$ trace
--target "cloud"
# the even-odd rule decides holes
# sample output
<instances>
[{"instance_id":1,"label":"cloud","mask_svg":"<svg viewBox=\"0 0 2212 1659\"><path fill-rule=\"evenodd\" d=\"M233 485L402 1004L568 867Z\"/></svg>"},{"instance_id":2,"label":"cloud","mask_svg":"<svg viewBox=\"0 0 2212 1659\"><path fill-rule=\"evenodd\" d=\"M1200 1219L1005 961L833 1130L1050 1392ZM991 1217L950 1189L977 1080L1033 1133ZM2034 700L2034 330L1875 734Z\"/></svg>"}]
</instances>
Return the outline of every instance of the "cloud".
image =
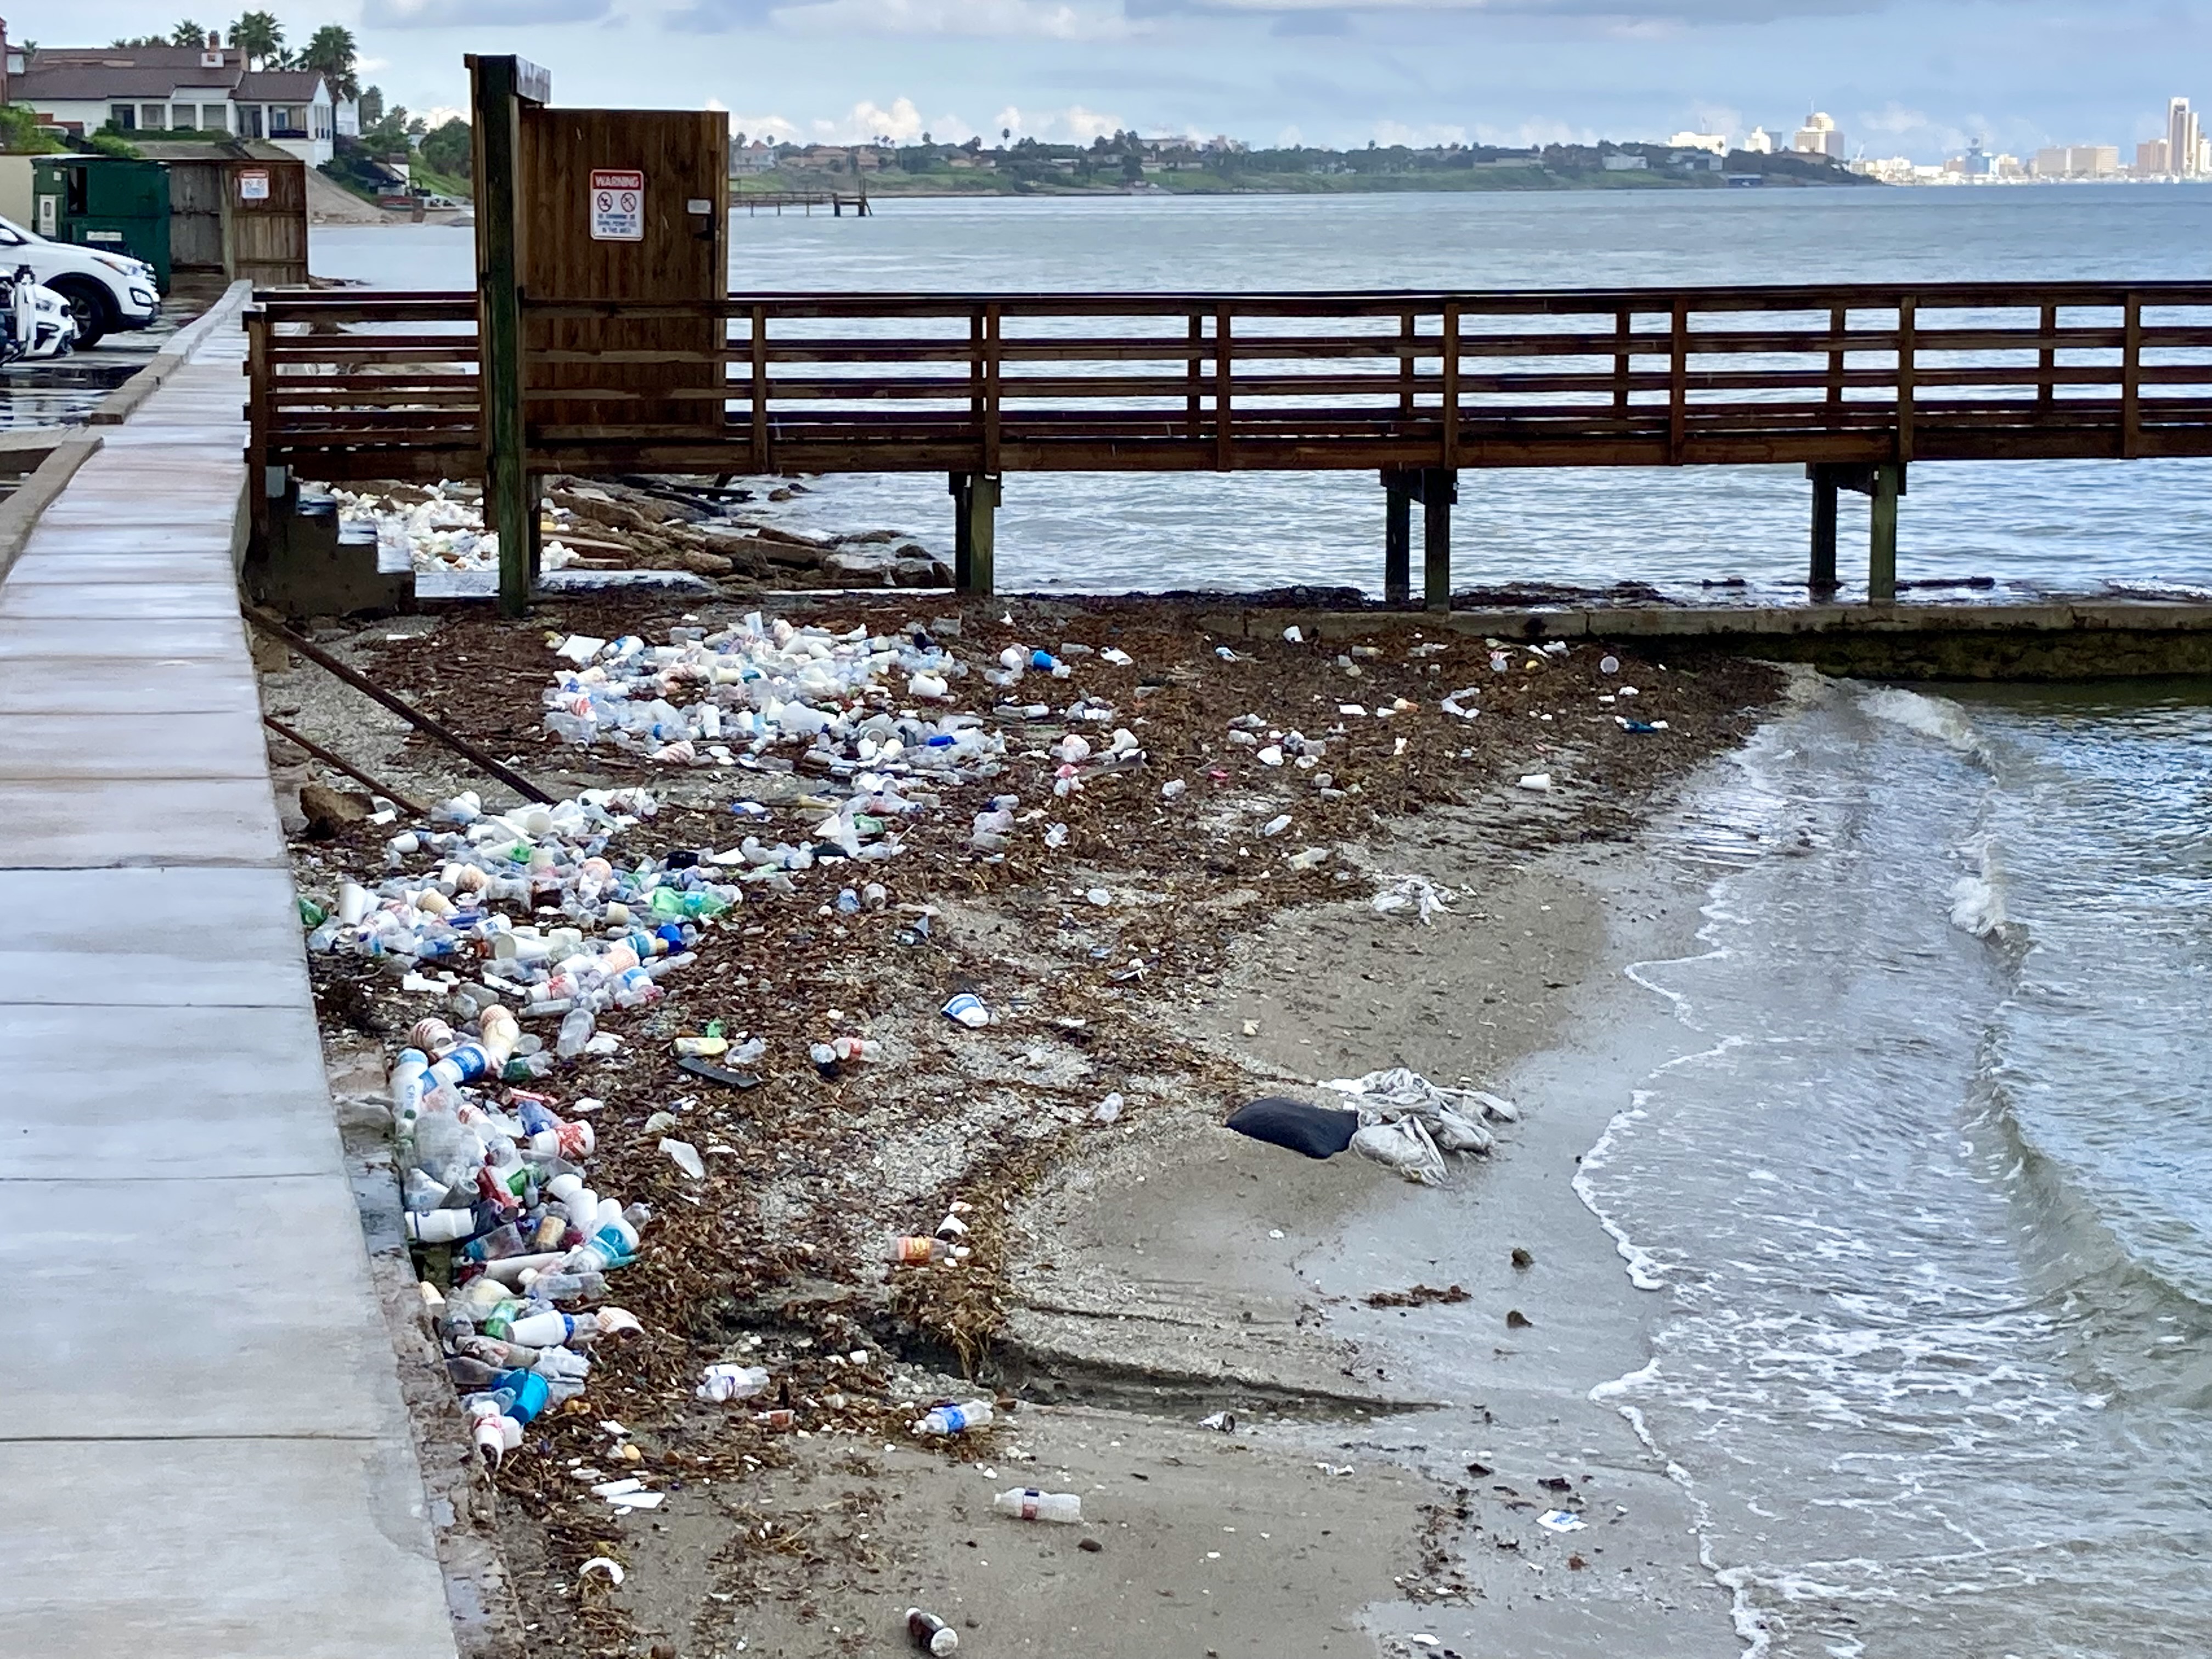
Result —
<instances>
[{"instance_id":1,"label":"cloud","mask_svg":"<svg viewBox=\"0 0 2212 1659\"><path fill-rule=\"evenodd\" d=\"M909 97L896 97L887 108L866 99L855 103L841 117L810 119L803 135L816 143L862 144L885 138L901 145L918 142L926 131L937 143L961 143L974 133L974 129L955 114L927 118ZM756 118L732 116L732 126L754 137L794 138L802 136L800 128L778 116Z\"/></svg>"},{"instance_id":2,"label":"cloud","mask_svg":"<svg viewBox=\"0 0 2212 1659\"><path fill-rule=\"evenodd\" d=\"M1072 41L1123 39L1134 28L1123 9L1097 0L696 0L669 17L671 27L703 33L766 27L793 35L848 38L865 35L1039 40Z\"/></svg>"},{"instance_id":3,"label":"cloud","mask_svg":"<svg viewBox=\"0 0 2212 1659\"><path fill-rule=\"evenodd\" d=\"M1340 10L1340 9L1286 11L1277 16L1270 33L1280 38L1320 37L1323 38L1347 36L1352 32L1352 20Z\"/></svg>"},{"instance_id":4,"label":"cloud","mask_svg":"<svg viewBox=\"0 0 2212 1659\"><path fill-rule=\"evenodd\" d=\"M1392 120L1376 122L1372 131L1372 136L1377 144L1386 147L1403 146L1412 149L1423 149L1443 145L1462 144L1468 143L1468 131L1463 126L1446 124L1430 124L1416 126L1406 125Z\"/></svg>"},{"instance_id":5,"label":"cloud","mask_svg":"<svg viewBox=\"0 0 2212 1659\"><path fill-rule=\"evenodd\" d=\"M365 29L405 30L464 27L544 25L592 21L605 18L612 9L612 0L364 0L361 26Z\"/></svg>"},{"instance_id":6,"label":"cloud","mask_svg":"<svg viewBox=\"0 0 2212 1659\"><path fill-rule=\"evenodd\" d=\"M781 115L772 114L751 115L732 112L730 118L732 131L746 133L749 139L767 142L795 142L799 138L801 131L798 125Z\"/></svg>"},{"instance_id":7,"label":"cloud","mask_svg":"<svg viewBox=\"0 0 2212 1659\"><path fill-rule=\"evenodd\" d=\"M1011 131L1015 138L1030 137L1043 142L1083 143L1121 131L1125 125L1118 116L1102 114L1078 104L1060 110L1025 110L1012 105L1001 108L990 124L991 132Z\"/></svg>"},{"instance_id":8,"label":"cloud","mask_svg":"<svg viewBox=\"0 0 2212 1659\"><path fill-rule=\"evenodd\" d=\"M1613 21L1634 36L1652 33L1645 25L1729 24L1866 13L1890 9L1895 0L1122 0L1132 20L1193 14L1275 19L1280 33L1282 21L1304 15L1331 15L1341 23L1354 15L1456 13L1574 17Z\"/></svg>"}]
</instances>

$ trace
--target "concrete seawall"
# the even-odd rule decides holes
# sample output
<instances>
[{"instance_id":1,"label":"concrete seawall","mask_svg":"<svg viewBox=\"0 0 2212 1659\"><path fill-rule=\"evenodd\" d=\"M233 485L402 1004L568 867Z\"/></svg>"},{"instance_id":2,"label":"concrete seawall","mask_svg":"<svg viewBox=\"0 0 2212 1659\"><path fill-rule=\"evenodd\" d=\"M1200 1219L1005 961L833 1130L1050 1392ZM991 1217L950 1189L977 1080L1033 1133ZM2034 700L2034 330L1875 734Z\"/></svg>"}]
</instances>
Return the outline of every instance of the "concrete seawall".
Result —
<instances>
[{"instance_id":1,"label":"concrete seawall","mask_svg":"<svg viewBox=\"0 0 2212 1659\"><path fill-rule=\"evenodd\" d=\"M1841 605L1759 608L1644 606L1460 610L1449 613L1303 611L1273 607L1220 608L1206 611L1204 624L1232 637L1258 637L1297 624L1310 638L1374 628L1380 618L1394 616L1409 628L1521 641L1614 639L1682 653L1726 653L1809 663L1832 673L1893 678L1975 680L2079 679L2212 673L2212 603L2084 599L2033 603Z\"/></svg>"}]
</instances>

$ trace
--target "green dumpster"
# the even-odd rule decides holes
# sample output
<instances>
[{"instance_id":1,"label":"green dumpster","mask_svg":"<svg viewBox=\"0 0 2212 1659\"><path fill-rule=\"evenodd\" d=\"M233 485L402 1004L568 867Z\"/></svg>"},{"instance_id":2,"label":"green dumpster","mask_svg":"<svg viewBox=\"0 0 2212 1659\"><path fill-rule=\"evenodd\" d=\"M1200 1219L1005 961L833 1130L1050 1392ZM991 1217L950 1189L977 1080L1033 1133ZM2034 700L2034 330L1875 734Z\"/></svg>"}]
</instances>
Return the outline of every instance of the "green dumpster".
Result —
<instances>
[{"instance_id":1,"label":"green dumpster","mask_svg":"<svg viewBox=\"0 0 2212 1659\"><path fill-rule=\"evenodd\" d=\"M167 170L160 161L98 155L63 155L36 157L33 163L34 231L47 239L133 256L153 266L159 289L166 294L171 283L170 185Z\"/></svg>"}]
</instances>

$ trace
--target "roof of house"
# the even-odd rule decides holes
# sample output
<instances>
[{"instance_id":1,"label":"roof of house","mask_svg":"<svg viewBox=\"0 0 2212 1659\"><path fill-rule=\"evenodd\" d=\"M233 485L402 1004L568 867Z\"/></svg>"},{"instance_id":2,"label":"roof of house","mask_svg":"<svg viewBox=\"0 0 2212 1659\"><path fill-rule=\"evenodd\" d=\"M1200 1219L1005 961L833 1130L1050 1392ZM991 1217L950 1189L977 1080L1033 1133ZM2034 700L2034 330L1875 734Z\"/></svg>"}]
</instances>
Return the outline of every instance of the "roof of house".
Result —
<instances>
[{"instance_id":1,"label":"roof of house","mask_svg":"<svg viewBox=\"0 0 2212 1659\"><path fill-rule=\"evenodd\" d=\"M151 68L199 70L205 47L166 46L131 47L56 47L41 46L33 50L28 66L32 70L68 65L136 66ZM242 71L246 65L245 53L234 48L219 49L227 70Z\"/></svg>"},{"instance_id":2,"label":"roof of house","mask_svg":"<svg viewBox=\"0 0 2212 1659\"><path fill-rule=\"evenodd\" d=\"M324 78L317 70L247 70L243 52L223 48L222 68L203 67L199 48L161 46L136 48L38 48L23 72L9 78L11 100L30 105L115 99L167 99L179 88L221 88L244 102L312 103Z\"/></svg>"},{"instance_id":3,"label":"roof of house","mask_svg":"<svg viewBox=\"0 0 2212 1659\"><path fill-rule=\"evenodd\" d=\"M320 72L313 70L249 72L240 76L234 96L246 101L311 102L324 83Z\"/></svg>"},{"instance_id":4,"label":"roof of house","mask_svg":"<svg viewBox=\"0 0 2212 1659\"><path fill-rule=\"evenodd\" d=\"M180 83L178 70L162 67L71 65L58 68L33 68L8 79L10 101L38 107L58 102L143 98L167 100ZM222 76L214 84L226 87L234 77L230 72L208 71L202 74Z\"/></svg>"}]
</instances>

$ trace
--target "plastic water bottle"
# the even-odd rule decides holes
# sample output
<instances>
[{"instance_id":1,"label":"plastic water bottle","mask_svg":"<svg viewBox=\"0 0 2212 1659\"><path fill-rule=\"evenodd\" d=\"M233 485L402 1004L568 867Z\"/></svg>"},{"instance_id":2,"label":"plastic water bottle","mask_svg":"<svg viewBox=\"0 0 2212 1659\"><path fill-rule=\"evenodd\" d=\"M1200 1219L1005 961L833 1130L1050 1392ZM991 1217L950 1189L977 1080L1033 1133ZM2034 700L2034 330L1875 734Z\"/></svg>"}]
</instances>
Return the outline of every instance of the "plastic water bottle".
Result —
<instances>
[{"instance_id":1,"label":"plastic water bottle","mask_svg":"<svg viewBox=\"0 0 2212 1659\"><path fill-rule=\"evenodd\" d=\"M971 1429L988 1426L994 1420L992 1402L981 1399L957 1404L936 1407L911 1425L913 1433L922 1437L954 1437Z\"/></svg>"},{"instance_id":2,"label":"plastic water bottle","mask_svg":"<svg viewBox=\"0 0 2212 1659\"><path fill-rule=\"evenodd\" d=\"M697 1397L719 1403L749 1399L766 1390L771 1378L767 1369L729 1364L718 1364L707 1366L702 1381L696 1391Z\"/></svg>"},{"instance_id":3,"label":"plastic water bottle","mask_svg":"<svg viewBox=\"0 0 2212 1659\"><path fill-rule=\"evenodd\" d=\"M953 1252L951 1244L945 1239L926 1237L901 1237L891 1239L886 1255L887 1261L895 1265L928 1265L948 1259Z\"/></svg>"},{"instance_id":4,"label":"plastic water bottle","mask_svg":"<svg viewBox=\"0 0 2212 1659\"><path fill-rule=\"evenodd\" d=\"M1024 1520L1074 1523L1081 1522L1081 1501L1079 1494L1043 1492L1036 1489L1015 1488L994 1496L994 1509L1000 1514Z\"/></svg>"},{"instance_id":5,"label":"plastic water bottle","mask_svg":"<svg viewBox=\"0 0 2212 1659\"><path fill-rule=\"evenodd\" d=\"M906 1627L909 1638L919 1650L940 1657L956 1652L958 1641L957 1632L943 1620L919 1607L909 1607L906 1613Z\"/></svg>"},{"instance_id":6,"label":"plastic water bottle","mask_svg":"<svg viewBox=\"0 0 2212 1659\"><path fill-rule=\"evenodd\" d=\"M579 1006L574 1008L564 1017L559 1030L556 1048L556 1054L562 1060L573 1059L581 1053L594 1034L596 1022L592 1012L587 1008Z\"/></svg>"}]
</instances>

